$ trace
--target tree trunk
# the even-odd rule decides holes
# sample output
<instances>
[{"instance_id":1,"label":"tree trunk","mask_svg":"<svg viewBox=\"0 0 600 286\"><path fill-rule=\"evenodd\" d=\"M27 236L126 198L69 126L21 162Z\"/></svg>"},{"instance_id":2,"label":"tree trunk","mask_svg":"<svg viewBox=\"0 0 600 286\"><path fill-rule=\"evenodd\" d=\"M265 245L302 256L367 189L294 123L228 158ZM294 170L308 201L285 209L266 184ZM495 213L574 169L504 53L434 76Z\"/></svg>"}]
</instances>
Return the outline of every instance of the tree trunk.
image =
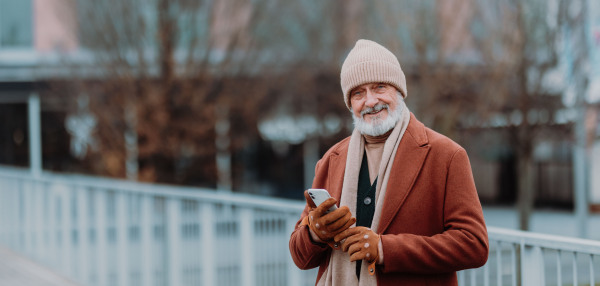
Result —
<instances>
[{"instance_id":1,"label":"tree trunk","mask_svg":"<svg viewBox=\"0 0 600 286\"><path fill-rule=\"evenodd\" d=\"M304 181L304 187L307 189L312 187L312 185L315 173L315 167L319 159L319 144L318 137L314 136L309 138L303 144Z\"/></svg>"},{"instance_id":2,"label":"tree trunk","mask_svg":"<svg viewBox=\"0 0 600 286\"><path fill-rule=\"evenodd\" d=\"M533 208L535 195L534 180L534 172L532 162L533 161L531 152L519 152L517 159L517 188L518 198L517 202L519 213L519 228L526 231L530 229L530 219Z\"/></svg>"},{"instance_id":3,"label":"tree trunk","mask_svg":"<svg viewBox=\"0 0 600 286\"><path fill-rule=\"evenodd\" d=\"M216 137L215 135L216 155L216 163L218 176L217 181L217 189L221 192L227 192L232 191L233 184L232 173L232 168L231 164L232 156L230 149L231 142L230 141L230 133L229 106L223 103L216 106L217 109L215 113L217 118L215 127Z\"/></svg>"}]
</instances>

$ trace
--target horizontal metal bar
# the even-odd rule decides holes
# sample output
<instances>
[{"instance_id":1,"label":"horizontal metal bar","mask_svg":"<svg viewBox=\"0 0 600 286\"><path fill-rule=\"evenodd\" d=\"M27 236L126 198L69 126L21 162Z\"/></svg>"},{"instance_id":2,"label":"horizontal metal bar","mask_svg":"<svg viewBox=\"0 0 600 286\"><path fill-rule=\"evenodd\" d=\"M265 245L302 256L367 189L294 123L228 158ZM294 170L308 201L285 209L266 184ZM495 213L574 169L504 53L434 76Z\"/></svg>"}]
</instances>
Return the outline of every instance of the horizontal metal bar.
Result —
<instances>
[{"instance_id":1,"label":"horizontal metal bar","mask_svg":"<svg viewBox=\"0 0 600 286\"><path fill-rule=\"evenodd\" d=\"M43 171L39 178L34 178L30 176L28 169L0 166L0 178L5 177L30 181L35 181L45 183L63 184L78 187L92 187L96 189L105 189L117 192L139 193L139 194L160 196L168 198L180 198L201 200L205 202L226 203L233 204L243 207L247 207L262 208L290 213L298 213L304 210L305 205L302 201L286 199L271 198L263 196L239 193L234 193L229 191L220 193L212 189L196 187L176 186L157 184L144 183L111 178L104 178L75 174L59 174Z\"/></svg>"},{"instance_id":2,"label":"horizontal metal bar","mask_svg":"<svg viewBox=\"0 0 600 286\"><path fill-rule=\"evenodd\" d=\"M538 246L547 249L559 249L565 251L569 251L589 254L600 255L600 241L560 236L516 230L493 227L488 227L488 235L490 240L493 240L525 245L526 246Z\"/></svg>"}]
</instances>

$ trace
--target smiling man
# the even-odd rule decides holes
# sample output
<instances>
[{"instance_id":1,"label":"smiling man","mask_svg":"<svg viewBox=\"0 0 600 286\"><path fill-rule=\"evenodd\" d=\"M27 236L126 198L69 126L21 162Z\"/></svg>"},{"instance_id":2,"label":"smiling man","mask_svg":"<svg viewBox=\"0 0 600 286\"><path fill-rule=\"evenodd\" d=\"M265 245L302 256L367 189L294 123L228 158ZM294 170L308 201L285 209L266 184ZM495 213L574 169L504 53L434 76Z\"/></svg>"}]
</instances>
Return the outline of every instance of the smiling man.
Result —
<instances>
[{"instance_id":1,"label":"smiling man","mask_svg":"<svg viewBox=\"0 0 600 286\"><path fill-rule=\"evenodd\" d=\"M359 40L342 65L340 80L344 100L352 114L355 128L351 136L331 147L317 164L313 187L327 189L332 197L316 207L306 193L307 205L290 238L290 251L295 264L302 269L319 268L316 285L457 285L456 271L482 266L487 261L488 253L487 233L467 154L463 148L448 138L424 126L408 109L404 102L407 92L405 76L396 57L383 46L368 40ZM341 207L328 213L328 209L335 204Z\"/></svg>"}]
</instances>

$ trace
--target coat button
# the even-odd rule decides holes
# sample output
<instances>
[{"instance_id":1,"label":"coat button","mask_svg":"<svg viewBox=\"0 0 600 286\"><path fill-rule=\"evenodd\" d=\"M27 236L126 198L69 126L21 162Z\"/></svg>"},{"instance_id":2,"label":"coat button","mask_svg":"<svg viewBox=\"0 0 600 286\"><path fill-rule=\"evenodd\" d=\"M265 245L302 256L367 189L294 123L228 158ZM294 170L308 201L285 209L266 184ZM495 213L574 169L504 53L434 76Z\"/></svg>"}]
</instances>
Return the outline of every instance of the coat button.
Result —
<instances>
[{"instance_id":1,"label":"coat button","mask_svg":"<svg viewBox=\"0 0 600 286\"><path fill-rule=\"evenodd\" d=\"M364 202L365 205L367 205L371 204L372 200L370 197L366 197L363 202Z\"/></svg>"}]
</instances>

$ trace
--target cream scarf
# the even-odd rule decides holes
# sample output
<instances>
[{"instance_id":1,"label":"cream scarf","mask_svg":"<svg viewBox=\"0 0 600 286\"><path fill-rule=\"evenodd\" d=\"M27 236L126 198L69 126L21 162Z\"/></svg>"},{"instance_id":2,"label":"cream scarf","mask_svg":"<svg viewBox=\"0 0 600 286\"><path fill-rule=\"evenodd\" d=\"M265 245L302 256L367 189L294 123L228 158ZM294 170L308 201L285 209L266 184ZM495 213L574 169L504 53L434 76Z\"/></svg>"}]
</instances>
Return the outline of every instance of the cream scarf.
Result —
<instances>
[{"instance_id":1,"label":"cream scarf","mask_svg":"<svg viewBox=\"0 0 600 286\"><path fill-rule=\"evenodd\" d=\"M401 109L401 115L399 120L394 129L385 143L380 165L378 172L378 178L384 178L377 181L376 192L376 206L371 228L374 232L378 233L378 227L387 186L389 180L393 162L399 144L407 128L410 118L410 113L403 100L400 100L397 107ZM360 281L358 281L355 270L356 269L355 262L351 262L348 253L340 250L332 250L328 268L327 268L316 285L321 286L357 286L377 285L376 275L370 276L367 271L367 263L362 264L360 276ZM365 146L364 137L355 129L352 134L349 144L342 190L340 205L348 206L353 216L356 216L356 209L357 189L359 173Z\"/></svg>"}]
</instances>

